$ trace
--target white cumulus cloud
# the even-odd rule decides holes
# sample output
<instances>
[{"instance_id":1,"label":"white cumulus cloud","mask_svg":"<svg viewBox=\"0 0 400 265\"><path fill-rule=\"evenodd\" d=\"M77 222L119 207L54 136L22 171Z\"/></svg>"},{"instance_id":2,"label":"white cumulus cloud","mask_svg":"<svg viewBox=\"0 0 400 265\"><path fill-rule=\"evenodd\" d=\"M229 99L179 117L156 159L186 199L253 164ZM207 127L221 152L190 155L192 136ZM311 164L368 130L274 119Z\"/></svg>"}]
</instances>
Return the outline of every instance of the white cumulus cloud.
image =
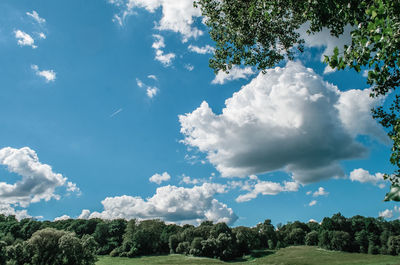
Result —
<instances>
[{"instance_id":1,"label":"white cumulus cloud","mask_svg":"<svg viewBox=\"0 0 400 265\"><path fill-rule=\"evenodd\" d=\"M383 217L384 218L389 219L393 217L393 211L388 209L385 210L381 212L379 212L379 217Z\"/></svg>"},{"instance_id":2,"label":"white cumulus cloud","mask_svg":"<svg viewBox=\"0 0 400 265\"><path fill-rule=\"evenodd\" d=\"M41 76L41 77L45 78L45 79L47 83L52 82L54 82L56 78L56 74L54 70L40 70L38 66L36 65L31 65L32 70L34 70L34 71L37 76Z\"/></svg>"},{"instance_id":3,"label":"white cumulus cloud","mask_svg":"<svg viewBox=\"0 0 400 265\"><path fill-rule=\"evenodd\" d=\"M370 172L364 169L360 168L356 169L354 169L350 174L350 180L353 181L357 181L363 183L371 183L375 185L377 185L381 188L383 188L386 186L382 183L384 182L384 177L383 179L384 174L382 173L370 174Z\"/></svg>"},{"instance_id":4,"label":"white cumulus cloud","mask_svg":"<svg viewBox=\"0 0 400 265\"><path fill-rule=\"evenodd\" d=\"M176 32L182 34L182 39L185 43L190 38L196 38L204 34L202 31L193 25L195 18L202 16L200 10L193 6L193 0L116 0L108 0L108 2L115 5L121 9L121 13L113 17L115 21L122 25L126 17L134 13L134 8L143 8L149 12L154 13L157 9L161 8L162 16L156 26L156 29Z\"/></svg>"},{"instance_id":5,"label":"white cumulus cloud","mask_svg":"<svg viewBox=\"0 0 400 265\"><path fill-rule=\"evenodd\" d=\"M3 203L14 204L18 204L23 207L27 207L30 203L34 203L43 200L48 201L53 198L58 200L61 196L55 193L56 188L64 186L67 191L78 191L76 185L70 182L67 182L67 178L58 173L53 172L51 165L41 163L35 151L27 147L17 149L9 147L4 148L0 149L0 165L6 166L9 172L15 173L21 176L23 178L12 184L4 182L0 182L0 198Z\"/></svg>"},{"instance_id":6,"label":"white cumulus cloud","mask_svg":"<svg viewBox=\"0 0 400 265\"><path fill-rule=\"evenodd\" d=\"M23 46L29 46L33 48L33 49L37 48L37 47L33 38L29 34L24 32L20 30L16 30L15 32L14 30L15 37L17 40L18 45Z\"/></svg>"},{"instance_id":7,"label":"white cumulus cloud","mask_svg":"<svg viewBox=\"0 0 400 265\"><path fill-rule=\"evenodd\" d=\"M119 218L131 219L135 218L140 219L151 219L158 218L170 222L184 223L199 222L203 220L209 220L215 222L225 222L232 225L238 218L230 207L214 198L215 194L226 192L226 186L220 184L208 183L204 183L203 185L190 188L179 187L170 185L157 188L156 192L152 197L145 199L137 196L135 197L126 195L114 197L108 197L101 202L104 208L103 212L94 212L89 215L85 209L85 216L92 218L114 219Z\"/></svg>"},{"instance_id":8,"label":"white cumulus cloud","mask_svg":"<svg viewBox=\"0 0 400 265\"><path fill-rule=\"evenodd\" d=\"M54 218L54 221L60 221L67 220L71 219L71 217L67 215L62 215L62 216Z\"/></svg>"},{"instance_id":9,"label":"white cumulus cloud","mask_svg":"<svg viewBox=\"0 0 400 265\"><path fill-rule=\"evenodd\" d=\"M249 187L245 187L241 189L249 189L250 191L249 193L242 195L236 198L237 203L238 202L245 202L255 198L260 194L265 195L277 195L278 193L285 192L290 192L297 191L300 185L296 182L284 182L284 186L279 183L268 181L256 181L258 182L254 185Z\"/></svg>"},{"instance_id":10,"label":"white cumulus cloud","mask_svg":"<svg viewBox=\"0 0 400 265\"><path fill-rule=\"evenodd\" d=\"M224 84L229 81L240 79L246 79L251 76L255 74L252 68L250 67L241 68L237 66L233 66L229 71L229 73L227 73L221 70L219 70L217 74L213 80L212 79L212 84Z\"/></svg>"},{"instance_id":11,"label":"white cumulus cloud","mask_svg":"<svg viewBox=\"0 0 400 265\"><path fill-rule=\"evenodd\" d=\"M161 184L163 181L167 181L171 179L171 176L166 172L165 172L161 174L155 174L149 178L149 181L157 184Z\"/></svg>"},{"instance_id":12,"label":"white cumulus cloud","mask_svg":"<svg viewBox=\"0 0 400 265\"><path fill-rule=\"evenodd\" d=\"M90 212L91 214L90 210L86 209L84 209L84 211L83 209L81 213L78 218L79 219L88 219L90 216Z\"/></svg>"},{"instance_id":13,"label":"white cumulus cloud","mask_svg":"<svg viewBox=\"0 0 400 265\"><path fill-rule=\"evenodd\" d=\"M311 69L305 67L298 62L289 62L286 67L267 70L265 74L261 73L227 100L221 114L215 114L205 100L195 111L179 116L181 132L184 136L183 143L190 147L194 147L207 154L207 159L213 164L223 177L243 177L253 174L283 170L293 175L293 179L301 183L309 183L333 177L345 177L340 161L363 157L366 153L366 148L356 141L353 128L350 123L345 122L341 117L349 117L345 112L346 108L340 106L340 97L348 92L340 92L337 87L325 81ZM372 136L377 135L370 131L364 132ZM350 111L357 112L357 108Z\"/></svg>"},{"instance_id":14,"label":"white cumulus cloud","mask_svg":"<svg viewBox=\"0 0 400 265\"><path fill-rule=\"evenodd\" d=\"M206 46L201 47L194 45L190 44L188 47L188 49L192 52L194 52L200 54L213 54L215 52L215 48L209 45L204 45Z\"/></svg>"},{"instance_id":15,"label":"white cumulus cloud","mask_svg":"<svg viewBox=\"0 0 400 265\"><path fill-rule=\"evenodd\" d=\"M152 45L152 46L155 50L155 59L160 62L166 67L170 66L172 64L172 60L175 58L175 54L173 53L169 53L165 54L163 50L165 47L164 39L161 35L155 34L152 36L155 38L155 42Z\"/></svg>"},{"instance_id":16,"label":"white cumulus cloud","mask_svg":"<svg viewBox=\"0 0 400 265\"><path fill-rule=\"evenodd\" d=\"M8 203L0 202L0 214L2 214L6 216L13 215L19 220L26 218L32 218L32 216L28 214L27 210L16 210Z\"/></svg>"},{"instance_id":17,"label":"white cumulus cloud","mask_svg":"<svg viewBox=\"0 0 400 265\"><path fill-rule=\"evenodd\" d=\"M323 187L319 187L318 190L313 193L313 197L324 196L325 196L329 195L329 191L328 193Z\"/></svg>"}]
</instances>

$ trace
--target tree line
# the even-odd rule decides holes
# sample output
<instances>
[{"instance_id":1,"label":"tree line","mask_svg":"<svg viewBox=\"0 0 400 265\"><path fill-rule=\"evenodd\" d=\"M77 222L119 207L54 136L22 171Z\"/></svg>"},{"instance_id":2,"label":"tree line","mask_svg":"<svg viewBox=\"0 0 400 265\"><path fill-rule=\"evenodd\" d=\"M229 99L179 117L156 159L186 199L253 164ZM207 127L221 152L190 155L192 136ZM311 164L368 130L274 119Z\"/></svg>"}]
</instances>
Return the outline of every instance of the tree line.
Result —
<instances>
[{"instance_id":1,"label":"tree line","mask_svg":"<svg viewBox=\"0 0 400 265\"><path fill-rule=\"evenodd\" d=\"M19 221L13 216L0 215L0 264L13 264L17 265L32 264L77 264L88 265L95 264L97 255L107 255L125 257L133 257L145 255L174 253L230 260L249 254L252 250L263 249L277 249L294 245L303 245L318 246L326 249L362 253L400 255L400 220L386 221L382 218L363 217L359 215L347 218L339 213L329 217L325 217L321 223L313 222L304 223L299 221L291 222L284 225L279 224L275 227L269 219L252 227L239 226L233 228L223 223L202 222L199 226L187 225L168 224L160 220L145 220L141 221L134 219L128 221L124 219L104 220L96 218L87 220L83 219L72 219L56 221L39 221L32 219L23 219Z\"/></svg>"}]
</instances>

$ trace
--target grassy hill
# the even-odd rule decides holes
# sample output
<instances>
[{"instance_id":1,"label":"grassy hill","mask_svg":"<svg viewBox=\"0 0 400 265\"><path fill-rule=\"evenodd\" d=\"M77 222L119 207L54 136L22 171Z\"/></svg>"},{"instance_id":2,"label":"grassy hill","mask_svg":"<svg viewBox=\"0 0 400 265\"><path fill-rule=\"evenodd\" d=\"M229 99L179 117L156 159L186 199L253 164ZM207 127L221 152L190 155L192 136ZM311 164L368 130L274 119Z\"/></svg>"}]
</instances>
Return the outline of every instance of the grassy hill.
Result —
<instances>
[{"instance_id":1,"label":"grassy hill","mask_svg":"<svg viewBox=\"0 0 400 265\"><path fill-rule=\"evenodd\" d=\"M239 260L232 262L224 262L215 259L203 258L180 255L149 256L137 258L119 258L106 256L100 257L96 265L130 265L175 264L189 265L194 264L202 265L215 264L233 264L237 265L268 264L291 265L310 265L333 264L341 264L378 265L400 265L400 256L377 255L373 255L354 253L349 253L334 251L329 251L315 247L303 246L296 246L282 249L275 252L269 251L256 252L251 256L246 256L243 260Z\"/></svg>"}]
</instances>

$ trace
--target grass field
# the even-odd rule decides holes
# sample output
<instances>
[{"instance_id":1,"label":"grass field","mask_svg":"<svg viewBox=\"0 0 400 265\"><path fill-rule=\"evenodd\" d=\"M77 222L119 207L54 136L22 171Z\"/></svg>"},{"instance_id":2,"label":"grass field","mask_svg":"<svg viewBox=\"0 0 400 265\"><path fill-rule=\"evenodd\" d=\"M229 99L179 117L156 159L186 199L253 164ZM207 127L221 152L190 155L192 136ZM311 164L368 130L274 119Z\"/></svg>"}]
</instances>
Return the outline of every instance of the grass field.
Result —
<instances>
[{"instance_id":1,"label":"grass field","mask_svg":"<svg viewBox=\"0 0 400 265\"><path fill-rule=\"evenodd\" d=\"M100 257L96 265L139 265L166 264L190 265L195 264L199 265L218 264L247 265L258 264L301 265L341 264L376 265L400 265L400 256L376 255L371 255L355 253L349 253L325 250L315 247L297 246L295 247L290 247L273 252L266 251L257 253L259 257L249 256L244 257L244 259L231 262L224 262L215 259L203 258L180 255L148 256L137 258L119 258L106 256Z\"/></svg>"}]
</instances>

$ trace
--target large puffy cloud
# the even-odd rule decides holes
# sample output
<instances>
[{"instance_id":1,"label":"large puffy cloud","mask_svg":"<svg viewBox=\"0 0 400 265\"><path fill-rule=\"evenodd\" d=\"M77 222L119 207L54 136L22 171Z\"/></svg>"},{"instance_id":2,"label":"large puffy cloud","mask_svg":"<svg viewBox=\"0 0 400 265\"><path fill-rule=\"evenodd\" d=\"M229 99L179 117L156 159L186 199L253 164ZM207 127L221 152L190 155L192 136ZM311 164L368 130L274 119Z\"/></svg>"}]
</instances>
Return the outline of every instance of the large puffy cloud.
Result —
<instances>
[{"instance_id":1,"label":"large puffy cloud","mask_svg":"<svg viewBox=\"0 0 400 265\"><path fill-rule=\"evenodd\" d=\"M220 114L216 114L212 111L207 102L203 102L198 108L191 113L178 116L181 124L181 132L184 136L183 143L191 147L196 147L207 155L208 160L220 171L222 176L227 177L237 176L241 177L252 174L282 170L292 173L294 179L302 183L309 183L332 177L345 177L339 162L348 159L359 158L366 154L367 149L355 140L355 133L362 133L353 127L359 125L357 120L353 124L351 120L363 115L357 112L365 113L365 108L359 109L344 107L342 96L346 97L351 92L341 92L333 85L326 82L311 69L305 67L297 62L289 62L286 67L267 70L265 74L261 73L247 85L243 87L230 98L225 101L225 107ZM375 132L371 132L366 127L363 133L377 136ZM346 111L356 112L349 116Z\"/></svg>"},{"instance_id":2,"label":"large puffy cloud","mask_svg":"<svg viewBox=\"0 0 400 265\"><path fill-rule=\"evenodd\" d=\"M41 163L35 151L27 147L16 149L9 147L0 149L0 165L3 165L7 167L8 171L19 175L23 178L12 184L4 182L0 182L0 198L4 204L18 204L23 207L27 206L31 203L38 202L42 200L59 199L60 195L56 194L55 192L58 187L64 186L67 191L75 192L79 192L79 188L77 188L75 184L67 181L67 178L58 173L53 172L52 167L49 165Z\"/></svg>"},{"instance_id":3,"label":"large puffy cloud","mask_svg":"<svg viewBox=\"0 0 400 265\"><path fill-rule=\"evenodd\" d=\"M152 13L160 7L162 10L162 17L156 28L160 30L168 30L182 34L184 42L188 40L187 39L192 37L196 38L204 33L202 31L192 25L196 17L201 17L201 11L193 6L193 0L117 0L109 0L107 1L121 8L121 14L115 16L115 20L121 24L128 15L133 14L134 8L143 8Z\"/></svg>"},{"instance_id":4,"label":"large puffy cloud","mask_svg":"<svg viewBox=\"0 0 400 265\"><path fill-rule=\"evenodd\" d=\"M111 219L120 218L130 219L134 218L143 219L152 219L157 218L171 222L182 222L184 223L199 222L203 220L210 220L216 222L224 222L231 224L236 221L237 217L231 208L215 199L213 195L226 192L226 186L220 184L204 183L203 185L190 188L179 187L169 185L158 188L153 196L146 199L124 195L115 197L108 197L102 201L104 209L102 212L94 212L89 215L87 210L79 217Z\"/></svg>"}]
</instances>

